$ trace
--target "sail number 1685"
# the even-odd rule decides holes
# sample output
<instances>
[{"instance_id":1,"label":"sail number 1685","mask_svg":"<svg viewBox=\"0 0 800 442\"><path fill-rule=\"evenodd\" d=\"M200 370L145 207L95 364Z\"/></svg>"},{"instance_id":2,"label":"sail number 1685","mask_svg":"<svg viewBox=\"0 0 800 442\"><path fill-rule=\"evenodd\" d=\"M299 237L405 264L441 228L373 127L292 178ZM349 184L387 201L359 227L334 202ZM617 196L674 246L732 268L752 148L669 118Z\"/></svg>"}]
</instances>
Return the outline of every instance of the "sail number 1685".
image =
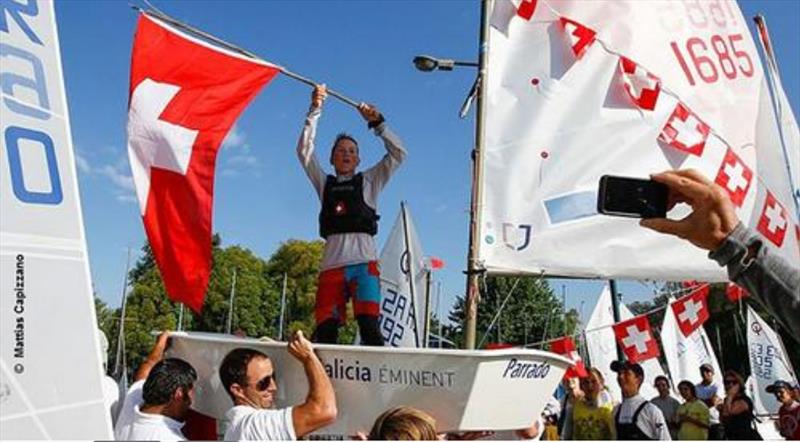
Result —
<instances>
[{"instance_id":1,"label":"sail number 1685","mask_svg":"<svg viewBox=\"0 0 800 442\"><path fill-rule=\"evenodd\" d=\"M696 85L695 75L706 83L715 83L722 75L729 80L734 80L740 74L746 77L752 77L754 72L754 65L749 53L736 45L745 39L741 34L733 34L726 37L719 35L713 35L708 42L698 37L689 38L682 47L676 42L671 42L670 46L690 85Z\"/></svg>"}]
</instances>

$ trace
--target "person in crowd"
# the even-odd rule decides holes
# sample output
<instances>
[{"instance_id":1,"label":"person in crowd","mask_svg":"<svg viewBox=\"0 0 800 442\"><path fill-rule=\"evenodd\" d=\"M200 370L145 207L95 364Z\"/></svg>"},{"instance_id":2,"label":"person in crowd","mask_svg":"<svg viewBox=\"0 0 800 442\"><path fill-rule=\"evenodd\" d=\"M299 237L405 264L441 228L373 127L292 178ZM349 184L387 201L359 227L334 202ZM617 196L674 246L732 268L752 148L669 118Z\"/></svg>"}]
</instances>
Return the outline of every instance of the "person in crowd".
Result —
<instances>
[{"instance_id":1,"label":"person in crowd","mask_svg":"<svg viewBox=\"0 0 800 442\"><path fill-rule=\"evenodd\" d=\"M337 411L334 390L321 362L315 354L311 343L298 330L288 344L288 352L302 364L309 386L305 402L299 405L282 409L273 409L273 403L277 389L276 371L271 361L267 355L259 351L247 348L237 348L228 353L222 361L219 371L220 380L235 405L225 414L226 429L224 440L295 440L331 423L336 419Z\"/></svg>"},{"instance_id":2,"label":"person in crowd","mask_svg":"<svg viewBox=\"0 0 800 442\"><path fill-rule=\"evenodd\" d=\"M575 377L570 378L565 378L562 380L561 387L564 393L560 400L560 408L561 412L557 422L559 434L563 434L566 421L566 417L570 414L575 403L584 397L584 393L580 387L580 380Z\"/></svg>"},{"instance_id":3,"label":"person in crowd","mask_svg":"<svg viewBox=\"0 0 800 442\"><path fill-rule=\"evenodd\" d=\"M588 370L588 376L580 378L580 386L584 394L583 398L574 402L565 419L565 424L563 434L563 440L609 440L614 439L614 424L611 413L614 405L610 402L600 403L600 393L605 390L603 376L597 368L591 366Z\"/></svg>"},{"instance_id":4,"label":"person in crowd","mask_svg":"<svg viewBox=\"0 0 800 442\"><path fill-rule=\"evenodd\" d=\"M722 440L724 435L722 427L720 423L719 412L716 406L722 402L720 395L722 388L714 380L715 371L711 364L705 363L700 366L701 382L695 385L695 389L697 398L704 402L709 409L710 417L708 440Z\"/></svg>"},{"instance_id":5,"label":"person in crowd","mask_svg":"<svg viewBox=\"0 0 800 442\"><path fill-rule=\"evenodd\" d=\"M792 396L792 385L787 381L779 380L766 387L767 392L775 395L776 399L781 405L779 412L778 429L781 436L788 440L800 440L800 403Z\"/></svg>"},{"instance_id":6,"label":"person in crowd","mask_svg":"<svg viewBox=\"0 0 800 442\"><path fill-rule=\"evenodd\" d=\"M677 399L671 396L670 383L666 376L658 375L653 383L659 395L649 401L660 409L669 428L670 434L672 439L677 439L678 425L676 419L676 413L680 403Z\"/></svg>"},{"instance_id":7,"label":"person in crowd","mask_svg":"<svg viewBox=\"0 0 800 442\"><path fill-rule=\"evenodd\" d=\"M112 421L112 425L116 424L118 413L121 403L124 398L123 392L116 380L112 377L108 375L108 353L109 343L105 333L99 327L97 330L100 346L101 357L103 373L102 386L103 395L106 407L109 410Z\"/></svg>"},{"instance_id":8,"label":"person in crowd","mask_svg":"<svg viewBox=\"0 0 800 442\"><path fill-rule=\"evenodd\" d=\"M613 411L616 439L621 440L671 440L667 425L659 408L646 400L639 394L641 386L644 381L644 371L640 364L627 361L614 361L611 365L611 370L617 373L617 379L622 393L623 401L614 407Z\"/></svg>"},{"instance_id":9,"label":"person in crowd","mask_svg":"<svg viewBox=\"0 0 800 442\"><path fill-rule=\"evenodd\" d=\"M762 438L755 427L755 419L753 401L744 393L744 383L742 377L736 372L732 370L727 370L724 375L724 384L726 391L726 395L723 402L717 406L720 413L720 421L723 426L725 439L730 440L761 440Z\"/></svg>"},{"instance_id":10,"label":"person in crowd","mask_svg":"<svg viewBox=\"0 0 800 442\"><path fill-rule=\"evenodd\" d=\"M436 430L436 422L434 418L425 412L412 407L403 406L390 409L380 415L376 420L368 436L368 440L438 440L439 436Z\"/></svg>"},{"instance_id":11,"label":"person in crowd","mask_svg":"<svg viewBox=\"0 0 800 442\"><path fill-rule=\"evenodd\" d=\"M319 280L315 308L316 329L312 340L321 343L337 343L338 329L346 320L346 303L348 298L353 298L353 311L359 327L361 342L367 345L382 346L384 342L378 324L380 305L379 268L374 237L377 231L379 217L376 212L378 196L394 172L404 160L406 153L399 139L388 127L382 114L373 106L362 103L358 109L367 124L383 142L387 153L377 164L363 172L357 172L360 160L358 143L353 136L342 133L336 137L329 156L335 175L325 174L314 151L317 125L327 93L325 85L317 85L313 91L311 103L297 147L298 158L320 199L322 207L319 215L320 235L326 240Z\"/></svg>"},{"instance_id":12,"label":"person in crowd","mask_svg":"<svg viewBox=\"0 0 800 442\"><path fill-rule=\"evenodd\" d=\"M169 332L164 332L159 335L153 348L134 376L134 381L125 397L117 422L115 433L115 440L157 440L170 441L187 439L181 431L191 406L194 395L194 385L197 380L197 374L194 368L187 362L177 358L162 359L168 343Z\"/></svg>"},{"instance_id":13,"label":"person in crowd","mask_svg":"<svg viewBox=\"0 0 800 442\"><path fill-rule=\"evenodd\" d=\"M795 339L800 340L800 269L771 250L759 236L740 222L727 192L695 170L666 171L652 176L652 180L665 184L669 189L669 210L677 203L688 203L692 208L692 212L680 221L663 218L644 219L639 224L656 231L677 236L690 242L696 246L709 251L709 258L715 260L719 265L727 267L729 279L748 290L790 333Z\"/></svg>"},{"instance_id":14,"label":"person in crowd","mask_svg":"<svg viewBox=\"0 0 800 442\"><path fill-rule=\"evenodd\" d=\"M707 440L710 423L710 419L709 410L705 403L697 398L695 385L688 381L684 380L678 384L678 389L681 396L685 402L678 407L675 419L679 427L677 434L677 440Z\"/></svg>"}]
</instances>

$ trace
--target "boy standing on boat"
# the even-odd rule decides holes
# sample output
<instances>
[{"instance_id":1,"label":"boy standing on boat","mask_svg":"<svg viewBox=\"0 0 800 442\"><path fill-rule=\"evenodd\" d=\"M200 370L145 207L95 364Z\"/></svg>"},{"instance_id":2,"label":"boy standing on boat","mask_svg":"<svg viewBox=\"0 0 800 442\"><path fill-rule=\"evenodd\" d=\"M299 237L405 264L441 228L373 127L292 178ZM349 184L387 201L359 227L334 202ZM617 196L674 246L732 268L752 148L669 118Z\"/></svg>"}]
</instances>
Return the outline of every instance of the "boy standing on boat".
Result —
<instances>
[{"instance_id":1,"label":"boy standing on boat","mask_svg":"<svg viewBox=\"0 0 800 442\"><path fill-rule=\"evenodd\" d=\"M315 308L316 328L313 341L323 343L337 343L339 326L346 321L346 303L348 298L353 298L353 309L359 328L362 343L375 346L383 346L383 339L378 326L380 307L379 271L374 236L377 232L377 200L380 192L407 155L399 139L387 126L383 116L374 106L362 103L358 109L368 126L383 141L387 154L377 163L362 173L356 171L360 162L358 142L351 135L342 133L337 136L331 149L329 160L334 169L334 174L326 174L314 152L316 128L327 93L325 85L317 85L312 95L311 103L297 147L298 158L320 199L322 205L319 217L320 234L326 241L318 286Z\"/></svg>"}]
</instances>

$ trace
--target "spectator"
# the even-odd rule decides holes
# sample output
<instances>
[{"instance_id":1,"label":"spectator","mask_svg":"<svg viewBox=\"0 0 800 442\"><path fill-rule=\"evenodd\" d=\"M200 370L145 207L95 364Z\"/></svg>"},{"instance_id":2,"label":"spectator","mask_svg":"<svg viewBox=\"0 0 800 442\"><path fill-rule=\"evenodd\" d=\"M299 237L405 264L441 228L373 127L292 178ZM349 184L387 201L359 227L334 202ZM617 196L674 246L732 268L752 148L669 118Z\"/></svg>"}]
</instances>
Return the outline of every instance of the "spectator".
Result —
<instances>
[{"instance_id":1,"label":"spectator","mask_svg":"<svg viewBox=\"0 0 800 442\"><path fill-rule=\"evenodd\" d=\"M744 384L740 375L736 372L732 370L725 371L724 382L726 390L726 395L724 401L716 407L720 410L720 419L724 429L725 440L761 440L763 439L756 429L754 423L755 417L753 411L753 402L744 394Z\"/></svg>"},{"instance_id":2,"label":"spectator","mask_svg":"<svg viewBox=\"0 0 800 442\"><path fill-rule=\"evenodd\" d=\"M714 369L710 364L706 363L700 366L701 382L696 385L695 388L697 398L704 402L709 409L710 416L709 431L709 440L720 440L724 439L723 429L720 423L719 412L716 406L722 402L719 393L721 389L719 385L714 382Z\"/></svg>"},{"instance_id":3,"label":"spectator","mask_svg":"<svg viewBox=\"0 0 800 442\"><path fill-rule=\"evenodd\" d=\"M793 398L792 393L792 385L785 381L780 380L766 387L767 392L773 394L781 405L779 412L778 428L781 435L788 440L800 440L800 403Z\"/></svg>"},{"instance_id":4,"label":"spectator","mask_svg":"<svg viewBox=\"0 0 800 442\"><path fill-rule=\"evenodd\" d=\"M669 187L669 209L682 201L692 206L692 213L680 220L657 218L641 220L641 225L659 232L675 235L686 240L699 247L710 251L709 257L721 265L727 267L729 279L748 290L775 317L788 329L794 338L800 340L800 270L767 247L759 236L739 222L733 205L726 191L706 178L696 170L666 171L650 178Z\"/></svg>"},{"instance_id":5,"label":"spectator","mask_svg":"<svg viewBox=\"0 0 800 442\"><path fill-rule=\"evenodd\" d=\"M671 396L669 379L662 375L658 375L655 380L654 385L657 390L659 395L650 401L660 409L668 426L672 439L677 439L678 425L676 419L676 413L680 403L678 400Z\"/></svg>"},{"instance_id":6,"label":"spectator","mask_svg":"<svg viewBox=\"0 0 800 442\"><path fill-rule=\"evenodd\" d=\"M277 410L273 409L274 396L277 391L276 372L270 359L263 353L253 349L241 348L234 349L226 355L220 367L220 379L235 405L225 414L225 419L228 424L224 440L293 440L306 435L334 421L337 414L334 390L321 362L314 353L312 345L298 330L288 344L288 352L302 364L309 384L308 394L305 402L297 406Z\"/></svg>"},{"instance_id":7,"label":"spectator","mask_svg":"<svg viewBox=\"0 0 800 442\"><path fill-rule=\"evenodd\" d=\"M580 400L576 401L566 417L563 435L563 439L580 440L609 440L614 439L614 424L611 413L614 405L610 402L601 403L599 397L604 388L603 378L598 369L591 367L586 377L580 379L580 386L585 396Z\"/></svg>"},{"instance_id":8,"label":"spectator","mask_svg":"<svg viewBox=\"0 0 800 442\"><path fill-rule=\"evenodd\" d=\"M705 403L697 398L695 385L688 381L681 381L678 386L679 391L685 402L679 406L676 415L676 420L679 426L677 437L678 440L707 440L709 427L709 410Z\"/></svg>"},{"instance_id":9,"label":"spectator","mask_svg":"<svg viewBox=\"0 0 800 442\"><path fill-rule=\"evenodd\" d=\"M438 435L436 429L436 422L434 418L423 411L410 407L396 407L385 412L377 418L369 434L369 440L438 440Z\"/></svg>"},{"instance_id":10,"label":"spectator","mask_svg":"<svg viewBox=\"0 0 800 442\"><path fill-rule=\"evenodd\" d=\"M639 393L641 386L644 381L644 371L639 364L626 361L613 361L610 369L618 374L617 378L623 398L622 403L615 406L613 412L617 440L671 440L668 429L662 413L657 407L646 400Z\"/></svg>"},{"instance_id":11,"label":"spectator","mask_svg":"<svg viewBox=\"0 0 800 442\"><path fill-rule=\"evenodd\" d=\"M576 401L580 400L584 397L584 393L580 387L580 382L578 378L574 377L570 378L563 378L561 386L563 388L564 394L561 398L560 405L560 413L557 424L558 424L559 434L563 434L566 418L572 411L572 409Z\"/></svg>"},{"instance_id":12,"label":"spectator","mask_svg":"<svg viewBox=\"0 0 800 442\"><path fill-rule=\"evenodd\" d=\"M194 395L194 384L197 379L197 373L189 363L177 358L162 359L168 342L169 332L164 332L158 337L155 345L134 376L134 383L130 388L124 400L115 431L115 440L157 440L170 441L186 439L181 430L191 405Z\"/></svg>"}]
</instances>

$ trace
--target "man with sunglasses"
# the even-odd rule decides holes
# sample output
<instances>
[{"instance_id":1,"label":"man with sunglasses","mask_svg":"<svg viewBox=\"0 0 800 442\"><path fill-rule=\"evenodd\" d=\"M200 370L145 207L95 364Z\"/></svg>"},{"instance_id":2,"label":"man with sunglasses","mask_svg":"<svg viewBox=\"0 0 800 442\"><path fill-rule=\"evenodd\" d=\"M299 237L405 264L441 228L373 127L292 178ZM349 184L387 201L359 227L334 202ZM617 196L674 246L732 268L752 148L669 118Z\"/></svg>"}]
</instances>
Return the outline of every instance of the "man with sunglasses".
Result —
<instances>
[{"instance_id":1,"label":"man with sunglasses","mask_svg":"<svg viewBox=\"0 0 800 442\"><path fill-rule=\"evenodd\" d=\"M305 402L299 405L277 410L272 407L277 389L274 366L267 355L257 350L246 348L236 348L226 355L220 367L220 380L235 405L226 414L224 420L228 425L223 440L295 440L333 422L337 414L334 390L322 364L315 354L311 343L298 330L288 344L288 352L302 364L309 384L308 394Z\"/></svg>"}]
</instances>

